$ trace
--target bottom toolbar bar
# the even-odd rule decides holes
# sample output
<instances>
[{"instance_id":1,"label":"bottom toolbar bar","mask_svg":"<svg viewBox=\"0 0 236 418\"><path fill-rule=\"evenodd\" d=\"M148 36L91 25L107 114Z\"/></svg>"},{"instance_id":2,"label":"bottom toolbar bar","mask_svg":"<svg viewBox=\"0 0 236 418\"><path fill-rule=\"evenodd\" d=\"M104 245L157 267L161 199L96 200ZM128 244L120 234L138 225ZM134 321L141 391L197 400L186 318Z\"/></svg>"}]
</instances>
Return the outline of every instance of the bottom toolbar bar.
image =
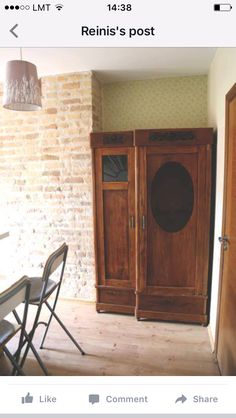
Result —
<instances>
[{"instance_id":1,"label":"bottom toolbar bar","mask_svg":"<svg viewBox=\"0 0 236 418\"><path fill-rule=\"evenodd\" d=\"M26 418L98 418L102 416L101 414L69 414L71 415L65 414L31 414L26 416L28 417ZM130 415L124 414L109 414L109 418L147 418L147 415L148 414L134 414ZM192 415L187 415L191 418L226 418L225 414L190 414ZM148 415L149 418L179 418L179 415L175 414L152 414ZM5 417L8 418L19 418L20 416L21 415L11 414L10 414ZM233 418L236 416L233 414L231 415L227 415L228 418ZM1 412L0 415L1 417Z\"/></svg>"},{"instance_id":2,"label":"bottom toolbar bar","mask_svg":"<svg viewBox=\"0 0 236 418\"><path fill-rule=\"evenodd\" d=\"M220 414L236 414L236 406L235 402L236 384L235 379L231 380L220 378L216 379L214 383L205 381L194 383L190 381L168 383L142 382L138 377L129 383L129 378L121 378L115 383L108 383L105 378L102 384L96 384L96 378L91 377L88 381L85 377L84 383L78 383L74 380L69 379L64 383L59 378L51 382L49 378L43 382L39 379L30 381L20 378L13 378L5 383L0 383L1 402L0 415L13 414L32 414L36 413L49 414L60 414L64 413L71 414L110 414L130 414L131 417L136 412L140 414Z\"/></svg>"}]
</instances>

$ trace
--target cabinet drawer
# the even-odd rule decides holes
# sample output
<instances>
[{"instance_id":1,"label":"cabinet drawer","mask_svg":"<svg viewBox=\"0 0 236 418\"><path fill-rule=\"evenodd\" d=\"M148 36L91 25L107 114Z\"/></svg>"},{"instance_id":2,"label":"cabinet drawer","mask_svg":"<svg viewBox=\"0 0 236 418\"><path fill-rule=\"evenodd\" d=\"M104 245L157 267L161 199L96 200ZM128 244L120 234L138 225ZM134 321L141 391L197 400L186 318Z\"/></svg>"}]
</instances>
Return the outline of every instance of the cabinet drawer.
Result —
<instances>
[{"instance_id":1,"label":"cabinet drawer","mask_svg":"<svg viewBox=\"0 0 236 418\"><path fill-rule=\"evenodd\" d=\"M183 296L179 297L173 296L160 296L138 295L138 302L136 312L136 317L139 319L143 319L160 320L191 323L198 323L203 325L207 325L208 320L206 310L207 300L208 299L200 296L191 297L189 296Z\"/></svg>"},{"instance_id":2,"label":"cabinet drawer","mask_svg":"<svg viewBox=\"0 0 236 418\"><path fill-rule=\"evenodd\" d=\"M202 297L190 296L157 296L143 295L139 295L139 309L146 311L146 310L150 311L165 312L174 313L193 314L197 314L204 315L206 312L206 298Z\"/></svg>"},{"instance_id":3,"label":"cabinet drawer","mask_svg":"<svg viewBox=\"0 0 236 418\"><path fill-rule=\"evenodd\" d=\"M112 289L106 288L102 289L98 289L98 299L99 303L109 304L124 305L131 306L135 306L135 294L133 289L127 289L122 290L113 288Z\"/></svg>"}]
</instances>

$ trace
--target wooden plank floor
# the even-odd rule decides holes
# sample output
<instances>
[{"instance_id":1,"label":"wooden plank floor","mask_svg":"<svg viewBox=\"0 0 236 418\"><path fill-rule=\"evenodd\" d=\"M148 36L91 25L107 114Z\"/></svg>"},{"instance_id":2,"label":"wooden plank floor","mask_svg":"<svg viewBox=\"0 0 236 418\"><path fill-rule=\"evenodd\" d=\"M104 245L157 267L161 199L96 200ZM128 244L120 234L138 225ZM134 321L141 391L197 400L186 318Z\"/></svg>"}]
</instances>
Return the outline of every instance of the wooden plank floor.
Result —
<instances>
[{"instance_id":1,"label":"wooden plank floor","mask_svg":"<svg viewBox=\"0 0 236 418\"><path fill-rule=\"evenodd\" d=\"M203 326L157 322L137 321L134 317L117 314L98 314L93 303L59 300L57 312L88 355L82 356L55 321L52 321L44 349L39 352L51 375L79 376L84 375L148 375L152 376L173 375L219 375L218 367L211 352L207 329ZM26 375L42 375L41 371L30 352L25 367ZM40 325L36 333L34 343L38 349L44 327ZM33 317L34 308L30 307L30 317ZM6 372L1 365L2 375ZM47 317L45 310L43 316Z\"/></svg>"}]
</instances>

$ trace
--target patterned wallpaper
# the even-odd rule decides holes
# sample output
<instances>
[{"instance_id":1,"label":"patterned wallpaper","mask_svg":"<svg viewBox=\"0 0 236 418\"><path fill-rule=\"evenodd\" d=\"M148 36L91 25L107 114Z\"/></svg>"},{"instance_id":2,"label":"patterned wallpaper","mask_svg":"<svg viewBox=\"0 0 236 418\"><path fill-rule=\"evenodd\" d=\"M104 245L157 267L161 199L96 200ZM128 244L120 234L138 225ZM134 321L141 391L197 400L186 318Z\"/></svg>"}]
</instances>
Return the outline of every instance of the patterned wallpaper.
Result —
<instances>
[{"instance_id":1,"label":"patterned wallpaper","mask_svg":"<svg viewBox=\"0 0 236 418\"><path fill-rule=\"evenodd\" d=\"M207 127L207 76L193 76L187 77L163 78L152 80L120 82L104 85L103 90L103 129L107 131L146 128L160 128Z\"/></svg>"}]
</instances>

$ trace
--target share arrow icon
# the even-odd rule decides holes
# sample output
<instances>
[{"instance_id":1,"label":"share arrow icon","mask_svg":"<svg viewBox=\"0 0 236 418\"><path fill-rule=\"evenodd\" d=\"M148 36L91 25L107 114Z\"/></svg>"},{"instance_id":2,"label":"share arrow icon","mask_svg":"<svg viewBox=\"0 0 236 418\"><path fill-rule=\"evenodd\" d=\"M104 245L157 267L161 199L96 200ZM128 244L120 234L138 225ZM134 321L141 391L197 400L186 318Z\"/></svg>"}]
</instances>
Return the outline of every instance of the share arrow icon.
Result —
<instances>
[{"instance_id":1,"label":"share arrow icon","mask_svg":"<svg viewBox=\"0 0 236 418\"><path fill-rule=\"evenodd\" d=\"M182 405L187 399L182 393L182 396L177 398L175 402L175 403L182 402Z\"/></svg>"}]
</instances>

